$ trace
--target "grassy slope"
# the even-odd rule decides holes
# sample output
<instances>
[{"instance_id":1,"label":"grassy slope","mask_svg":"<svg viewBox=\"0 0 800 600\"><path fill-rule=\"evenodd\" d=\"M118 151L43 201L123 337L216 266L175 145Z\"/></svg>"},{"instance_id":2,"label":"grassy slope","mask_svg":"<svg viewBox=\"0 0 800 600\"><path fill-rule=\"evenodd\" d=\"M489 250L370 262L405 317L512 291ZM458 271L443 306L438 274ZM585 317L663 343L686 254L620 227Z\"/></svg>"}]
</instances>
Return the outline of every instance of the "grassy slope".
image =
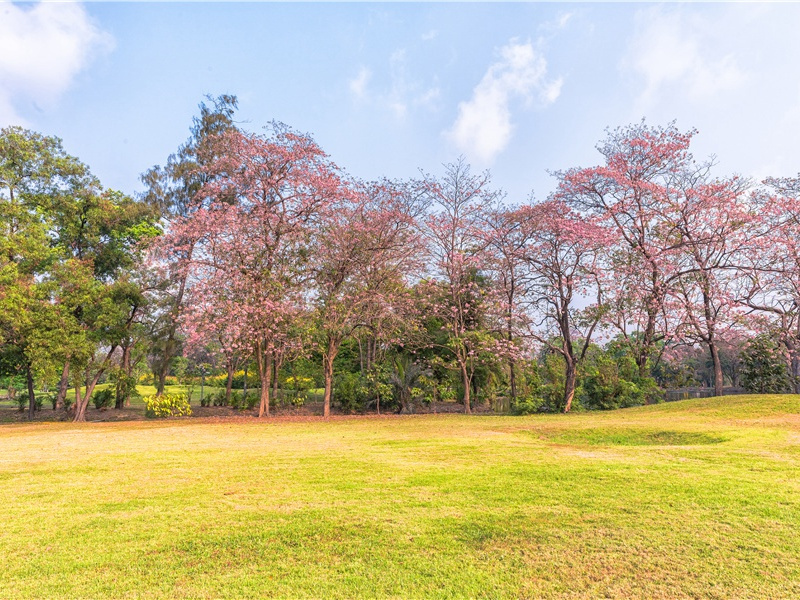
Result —
<instances>
[{"instance_id":1,"label":"grassy slope","mask_svg":"<svg viewBox=\"0 0 800 600\"><path fill-rule=\"evenodd\" d=\"M800 598L800 396L742 396L682 402L599 414L515 418L444 416L290 422L179 420L78 425L51 422L0 427L0 495L5 519L0 538L0 597L265 597L503 597Z\"/></svg>"}]
</instances>

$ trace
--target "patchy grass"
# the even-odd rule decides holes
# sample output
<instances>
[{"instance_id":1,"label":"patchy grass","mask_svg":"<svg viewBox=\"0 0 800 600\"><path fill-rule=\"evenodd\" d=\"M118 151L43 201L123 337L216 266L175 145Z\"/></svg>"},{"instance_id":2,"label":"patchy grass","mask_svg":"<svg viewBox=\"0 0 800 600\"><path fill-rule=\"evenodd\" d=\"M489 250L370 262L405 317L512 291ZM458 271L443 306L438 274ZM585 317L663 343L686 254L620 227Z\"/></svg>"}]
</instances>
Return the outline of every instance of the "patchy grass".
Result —
<instances>
[{"instance_id":1,"label":"patchy grass","mask_svg":"<svg viewBox=\"0 0 800 600\"><path fill-rule=\"evenodd\" d=\"M0 597L133 597L142 598L295 597L800 598L800 396L735 396L616 411L562 416L483 417L448 415L259 421L255 419L216 421L198 419L73 425L68 423L13 424L0 427L0 496L5 516L0 542Z\"/></svg>"}]
</instances>

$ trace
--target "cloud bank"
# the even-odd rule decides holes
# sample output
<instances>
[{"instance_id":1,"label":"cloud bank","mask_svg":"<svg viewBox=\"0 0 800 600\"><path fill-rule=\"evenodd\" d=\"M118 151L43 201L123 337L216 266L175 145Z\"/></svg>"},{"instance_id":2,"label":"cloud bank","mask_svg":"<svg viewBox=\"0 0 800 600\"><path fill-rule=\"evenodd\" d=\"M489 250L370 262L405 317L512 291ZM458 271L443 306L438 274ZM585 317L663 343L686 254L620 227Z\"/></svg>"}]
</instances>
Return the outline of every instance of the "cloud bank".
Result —
<instances>
[{"instance_id":1,"label":"cloud bank","mask_svg":"<svg viewBox=\"0 0 800 600\"><path fill-rule=\"evenodd\" d=\"M109 51L113 46L113 38L97 26L80 4L40 3L31 8L10 4L0 4L0 126L15 124L26 125L25 121L18 111L19 107L29 104L40 110L51 108L71 85L77 76L99 54Z\"/></svg>"},{"instance_id":2,"label":"cloud bank","mask_svg":"<svg viewBox=\"0 0 800 600\"><path fill-rule=\"evenodd\" d=\"M527 106L536 103L543 106L551 104L559 97L563 79L548 79L546 59L529 43L519 43L513 39L499 50L499 60L491 65L474 89L470 100L459 103L457 119L446 135L470 160L486 165L491 163L497 155L505 149L512 137L514 128L511 112L511 100L520 98Z\"/></svg>"}]
</instances>

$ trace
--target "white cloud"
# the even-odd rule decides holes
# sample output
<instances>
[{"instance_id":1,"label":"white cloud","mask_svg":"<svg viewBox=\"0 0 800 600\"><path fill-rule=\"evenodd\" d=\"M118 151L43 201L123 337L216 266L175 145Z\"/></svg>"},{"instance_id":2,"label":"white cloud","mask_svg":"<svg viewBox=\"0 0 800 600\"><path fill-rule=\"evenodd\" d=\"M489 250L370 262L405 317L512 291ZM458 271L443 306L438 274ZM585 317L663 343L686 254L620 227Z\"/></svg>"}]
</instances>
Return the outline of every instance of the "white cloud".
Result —
<instances>
[{"instance_id":1,"label":"white cloud","mask_svg":"<svg viewBox=\"0 0 800 600\"><path fill-rule=\"evenodd\" d=\"M429 41L433 40L437 37L439 33L437 29L432 29L423 34L422 33L421 39L424 41Z\"/></svg>"},{"instance_id":2,"label":"white cloud","mask_svg":"<svg viewBox=\"0 0 800 600\"><path fill-rule=\"evenodd\" d=\"M690 101L699 103L716 101L722 96L743 86L748 78L734 52L725 52L726 45L715 38L720 29L696 13L686 14L679 10L666 12L659 7L639 12L636 19L637 29L623 64L642 80L643 87L637 99L639 111L645 111L665 95L686 97Z\"/></svg>"},{"instance_id":3,"label":"white cloud","mask_svg":"<svg viewBox=\"0 0 800 600\"><path fill-rule=\"evenodd\" d=\"M365 99L367 92L367 87L372 73L367 68L362 66L359 71L358 75L349 81L349 88L352 94L358 99Z\"/></svg>"},{"instance_id":4,"label":"white cloud","mask_svg":"<svg viewBox=\"0 0 800 600\"><path fill-rule=\"evenodd\" d=\"M370 85L373 79L371 71L365 67L361 67L357 76L349 81L349 86L352 96L362 102L369 103L388 111L398 120L403 120L408 116L410 108L419 107L434 110L440 95L439 87L435 84L428 86L408 75L408 67L407 50L401 47L390 54L388 62L388 78L384 78L382 86L378 72L379 80L375 85Z\"/></svg>"},{"instance_id":5,"label":"white cloud","mask_svg":"<svg viewBox=\"0 0 800 600\"><path fill-rule=\"evenodd\" d=\"M13 123L24 124L24 120L15 108L25 101L44 109L52 107L69 87L77 76L91 61L97 53L110 50L113 46L113 39L94 24L82 6L78 4L39 3L30 8L12 4L0 4L0 126Z\"/></svg>"},{"instance_id":6,"label":"white cloud","mask_svg":"<svg viewBox=\"0 0 800 600\"><path fill-rule=\"evenodd\" d=\"M470 100L459 103L457 120L446 134L456 146L472 160L485 164L490 163L508 144L512 136L514 127L512 123L510 104L513 98L520 98L528 105L538 102L542 107L551 104L559 97L562 83L560 78L552 80L547 78L547 66L545 58L529 43L522 44L513 39L500 50L500 60L491 65L476 87Z\"/></svg>"}]
</instances>

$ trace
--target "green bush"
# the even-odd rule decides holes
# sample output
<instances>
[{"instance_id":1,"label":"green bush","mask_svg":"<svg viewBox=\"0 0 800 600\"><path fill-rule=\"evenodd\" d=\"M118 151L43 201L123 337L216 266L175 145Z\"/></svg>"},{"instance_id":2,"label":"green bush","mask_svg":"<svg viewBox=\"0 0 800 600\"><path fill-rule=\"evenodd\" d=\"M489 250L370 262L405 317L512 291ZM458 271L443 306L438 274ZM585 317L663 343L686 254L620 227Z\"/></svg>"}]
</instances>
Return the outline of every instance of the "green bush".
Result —
<instances>
[{"instance_id":1,"label":"green bush","mask_svg":"<svg viewBox=\"0 0 800 600\"><path fill-rule=\"evenodd\" d=\"M248 391L245 397L242 392L232 391L230 404L233 409L238 410L252 410L260 400L260 392L256 391Z\"/></svg>"},{"instance_id":2,"label":"green bush","mask_svg":"<svg viewBox=\"0 0 800 600\"><path fill-rule=\"evenodd\" d=\"M92 397L92 400L96 409L108 408L112 405L113 401L114 393L111 388L106 388L106 389L95 391Z\"/></svg>"},{"instance_id":3,"label":"green bush","mask_svg":"<svg viewBox=\"0 0 800 600\"><path fill-rule=\"evenodd\" d=\"M354 412L363 408L366 398L364 385L359 374L355 373L341 373L336 379L333 392L334 400L339 403L344 412Z\"/></svg>"},{"instance_id":4,"label":"green bush","mask_svg":"<svg viewBox=\"0 0 800 600\"><path fill-rule=\"evenodd\" d=\"M226 392L224 388L212 393L204 395L200 402L202 407L215 406L223 406L227 405L226 396Z\"/></svg>"},{"instance_id":5,"label":"green bush","mask_svg":"<svg viewBox=\"0 0 800 600\"><path fill-rule=\"evenodd\" d=\"M749 393L783 393L791 390L791 382L785 360L777 343L769 335L761 334L751 340L742 354L743 363L742 374L742 385Z\"/></svg>"},{"instance_id":6,"label":"green bush","mask_svg":"<svg viewBox=\"0 0 800 600\"><path fill-rule=\"evenodd\" d=\"M185 394L165 394L161 396L154 395L145 397L144 400L146 411L146 416L152 418L159 418L177 416L188 416L192 414L191 407Z\"/></svg>"},{"instance_id":7,"label":"green bush","mask_svg":"<svg viewBox=\"0 0 800 600\"><path fill-rule=\"evenodd\" d=\"M518 396L511 409L512 414L519 415L526 415L539 413L544 411L546 408L545 400L541 396L533 395L527 395L523 396Z\"/></svg>"},{"instance_id":8,"label":"green bush","mask_svg":"<svg viewBox=\"0 0 800 600\"><path fill-rule=\"evenodd\" d=\"M15 398L18 408L19 412L23 412L27 409L29 402L29 397L26 391L22 393L18 394ZM41 410L43 406L43 399L42 394L35 396L34 410L38 411Z\"/></svg>"}]
</instances>

